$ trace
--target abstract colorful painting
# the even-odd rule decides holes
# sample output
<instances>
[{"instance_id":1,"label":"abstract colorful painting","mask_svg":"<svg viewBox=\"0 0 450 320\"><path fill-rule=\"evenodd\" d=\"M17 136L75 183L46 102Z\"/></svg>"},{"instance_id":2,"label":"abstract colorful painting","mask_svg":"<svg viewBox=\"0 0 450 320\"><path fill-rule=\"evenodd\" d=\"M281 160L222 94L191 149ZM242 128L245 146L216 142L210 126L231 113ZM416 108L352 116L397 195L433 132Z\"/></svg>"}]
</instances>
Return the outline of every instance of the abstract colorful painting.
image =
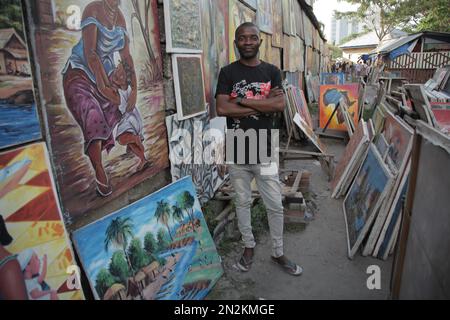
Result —
<instances>
[{"instance_id":1,"label":"abstract colorful painting","mask_svg":"<svg viewBox=\"0 0 450 320\"><path fill-rule=\"evenodd\" d=\"M223 150L223 146L224 142L220 140L214 140L210 133L209 115L205 114L182 121L178 121L176 115L170 116L166 118L166 123L169 140L169 148L171 163L171 169L172 181L174 182L186 176L191 175L196 188L200 203L204 204L213 197L215 192L225 178L224 157L219 155Z\"/></svg>"},{"instance_id":2,"label":"abstract colorful painting","mask_svg":"<svg viewBox=\"0 0 450 320\"><path fill-rule=\"evenodd\" d=\"M223 273L221 261L203 216L191 178L186 177L108 216L74 232L73 237L74 243L96 299L108 300L202 300L209 292Z\"/></svg>"},{"instance_id":3,"label":"abstract colorful painting","mask_svg":"<svg viewBox=\"0 0 450 320\"><path fill-rule=\"evenodd\" d=\"M8 244L0 245L8 254L15 255L20 267L18 278L23 280L23 284L15 283L15 294L23 294L19 288L26 288L26 294L30 300L75 300L84 299L79 279L80 272L73 274L73 270L77 268L61 214L53 181L45 143L35 143L22 148L0 153L0 217L2 226L2 240L5 231L11 237ZM0 283L0 292L3 292L2 286L12 284ZM6 272L7 267L1 267L0 272Z\"/></svg>"},{"instance_id":4,"label":"abstract colorful painting","mask_svg":"<svg viewBox=\"0 0 450 320\"><path fill-rule=\"evenodd\" d=\"M231 63L239 59L239 54L236 47L234 42L235 38L235 32L237 28L240 25L245 22L251 22L256 23L256 13L251 9L237 0L228 0L229 6L229 62Z\"/></svg>"},{"instance_id":5,"label":"abstract colorful painting","mask_svg":"<svg viewBox=\"0 0 450 320\"><path fill-rule=\"evenodd\" d=\"M41 105L45 110L48 138L51 158L56 175L66 224L70 224L87 212L103 205L169 166L165 118L162 68L156 0L136 1L122 1L111 7L104 6L102 2L87 0L74 1L68 0L46 1L27 1L27 5L35 64L40 72L37 76L40 92ZM95 59L88 63L84 53L90 45ZM106 13L112 13L118 18L113 21L107 20ZM102 15L97 20L96 14Z\"/></svg>"},{"instance_id":6,"label":"abstract colorful painting","mask_svg":"<svg viewBox=\"0 0 450 320\"><path fill-rule=\"evenodd\" d=\"M343 85L345 81L345 77L344 73L321 73L320 76L320 84L323 85Z\"/></svg>"},{"instance_id":7,"label":"abstract colorful painting","mask_svg":"<svg viewBox=\"0 0 450 320\"><path fill-rule=\"evenodd\" d=\"M200 53L202 49L201 19L200 14L200 0L164 0L164 16L167 46L165 51L172 53Z\"/></svg>"},{"instance_id":8,"label":"abstract colorful painting","mask_svg":"<svg viewBox=\"0 0 450 320\"><path fill-rule=\"evenodd\" d=\"M282 16L283 12L282 5L282 1L273 0L272 3L272 17L273 21L272 34L272 46L279 48L283 48L283 18Z\"/></svg>"},{"instance_id":9,"label":"abstract colorful painting","mask_svg":"<svg viewBox=\"0 0 450 320\"><path fill-rule=\"evenodd\" d=\"M358 122L358 84L349 84L347 85L324 85L320 86L319 113L320 128L324 128L330 117L336 105L343 99L348 107L348 111L356 126ZM334 115L328 127L329 129L333 129L341 131L346 131L347 129L344 123L345 121L343 115L338 108L337 112Z\"/></svg>"},{"instance_id":10,"label":"abstract colorful painting","mask_svg":"<svg viewBox=\"0 0 450 320\"><path fill-rule=\"evenodd\" d=\"M174 80L175 94L178 116L179 120L187 119L206 112L206 101L204 85L202 62L202 55L182 54L173 54L172 58L173 76Z\"/></svg>"},{"instance_id":11,"label":"abstract colorful painting","mask_svg":"<svg viewBox=\"0 0 450 320\"><path fill-rule=\"evenodd\" d=\"M256 18L257 24L261 31L271 34L272 34L273 30L273 26L274 20L273 22L272 7L272 1L274 0L257 0L257 16Z\"/></svg>"},{"instance_id":12,"label":"abstract colorful painting","mask_svg":"<svg viewBox=\"0 0 450 320\"><path fill-rule=\"evenodd\" d=\"M392 176L388 169L383 162L375 147L371 144L368 154L353 183L347 196L344 201L343 206L347 233L348 255L351 259L358 249L370 227L379 208L385 196L385 190L390 189Z\"/></svg>"},{"instance_id":13,"label":"abstract colorful painting","mask_svg":"<svg viewBox=\"0 0 450 320\"><path fill-rule=\"evenodd\" d=\"M1 19L0 30L0 149L39 139L41 138L41 132L39 119L34 96L33 85L25 30L23 26L21 0L11 0L1 4L0 12ZM18 13L14 16L12 12Z\"/></svg>"},{"instance_id":14,"label":"abstract colorful painting","mask_svg":"<svg viewBox=\"0 0 450 320\"><path fill-rule=\"evenodd\" d=\"M217 84L219 72L222 67L228 64L228 47L229 43L228 36L228 3L224 1L205 0L201 0L201 5L203 57L203 63L205 83L205 90L206 100L209 105L209 108L211 117L216 116L215 102L215 92Z\"/></svg>"}]
</instances>

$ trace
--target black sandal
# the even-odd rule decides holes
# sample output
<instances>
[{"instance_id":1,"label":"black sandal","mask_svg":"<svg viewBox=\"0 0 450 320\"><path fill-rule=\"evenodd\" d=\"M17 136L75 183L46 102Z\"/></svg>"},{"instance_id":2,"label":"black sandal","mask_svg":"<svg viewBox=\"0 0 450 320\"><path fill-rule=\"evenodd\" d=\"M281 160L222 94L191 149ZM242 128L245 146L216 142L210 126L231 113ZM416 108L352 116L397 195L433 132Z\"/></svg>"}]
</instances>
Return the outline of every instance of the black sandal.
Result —
<instances>
[{"instance_id":1,"label":"black sandal","mask_svg":"<svg viewBox=\"0 0 450 320\"><path fill-rule=\"evenodd\" d=\"M244 252L239 260L236 265L240 271L244 272L248 272L249 271L251 266L253 262L253 258L249 258L249 259L244 256Z\"/></svg>"},{"instance_id":2,"label":"black sandal","mask_svg":"<svg viewBox=\"0 0 450 320\"><path fill-rule=\"evenodd\" d=\"M272 261L283 268L283 270L291 275L295 276L299 276L302 274L303 270L300 266L292 262L286 258L285 259L284 261L280 261L279 258L274 258L272 255L271 259Z\"/></svg>"}]
</instances>

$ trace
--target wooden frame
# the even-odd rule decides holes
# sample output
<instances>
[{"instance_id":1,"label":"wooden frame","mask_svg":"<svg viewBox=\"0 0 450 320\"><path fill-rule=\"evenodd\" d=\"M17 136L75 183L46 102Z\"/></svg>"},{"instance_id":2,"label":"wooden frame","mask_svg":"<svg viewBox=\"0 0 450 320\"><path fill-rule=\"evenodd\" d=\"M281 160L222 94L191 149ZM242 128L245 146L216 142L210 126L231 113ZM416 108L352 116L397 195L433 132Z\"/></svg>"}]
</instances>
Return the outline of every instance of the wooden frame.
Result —
<instances>
[{"instance_id":1,"label":"wooden frame","mask_svg":"<svg viewBox=\"0 0 450 320\"><path fill-rule=\"evenodd\" d=\"M172 32L171 13L171 9L170 4L172 0L163 0L164 6L164 21L165 25L166 45L166 53L203 53L202 46L201 17L200 6L200 2L201 1L197 0L198 6L199 21L198 22L198 30L200 38L199 45L199 49L177 47L173 45Z\"/></svg>"},{"instance_id":2,"label":"wooden frame","mask_svg":"<svg viewBox=\"0 0 450 320\"><path fill-rule=\"evenodd\" d=\"M356 176L355 180L352 185L343 203L343 210L346 227L347 237L347 242L348 256L351 260L364 239L372 224L375 217L387 194L388 190L390 190L392 186L393 177L390 171L384 163L381 157L373 144L372 143L369 147L368 153L372 152L383 170L383 172L386 177L387 182L384 187L377 201L372 209L368 214L365 221L364 225L361 230L357 236L353 245L350 242L350 238L349 227L346 208L346 202L348 201L351 194L351 191L357 182L358 177L362 169L367 158L364 161Z\"/></svg>"}]
</instances>

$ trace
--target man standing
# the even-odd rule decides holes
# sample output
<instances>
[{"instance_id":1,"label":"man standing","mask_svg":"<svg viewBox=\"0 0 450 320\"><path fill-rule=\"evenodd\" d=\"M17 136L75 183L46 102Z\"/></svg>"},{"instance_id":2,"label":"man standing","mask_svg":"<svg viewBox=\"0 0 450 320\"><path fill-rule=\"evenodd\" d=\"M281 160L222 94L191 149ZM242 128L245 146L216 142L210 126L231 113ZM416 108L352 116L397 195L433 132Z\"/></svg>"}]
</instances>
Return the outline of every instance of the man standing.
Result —
<instances>
[{"instance_id":1,"label":"man standing","mask_svg":"<svg viewBox=\"0 0 450 320\"><path fill-rule=\"evenodd\" d=\"M247 22L237 28L235 34L235 43L240 55L239 60L223 68L220 72L216 93L217 107L218 116L226 116L228 131L234 133L244 133L248 136L256 132L257 141L250 143L249 139L244 139L243 145L237 145L236 140L232 140L233 148L228 148L231 142L227 140L227 162L230 163L229 168L231 182L236 193L236 211L238 219L238 226L241 233L245 249L237 265L241 271L248 271L252 265L255 244L251 223L251 181L255 178L267 211L272 243L272 261L278 264L288 273L294 275L300 275L303 271L301 267L287 259L283 252L283 230L284 218L277 164L273 162L265 163L260 156L259 147L265 145L270 151L270 145L273 113L282 112L285 106L285 99L281 84L281 77L280 70L274 66L258 59L258 55L261 42L259 29L255 24ZM234 151L233 159L229 158L230 151ZM260 134L265 131L269 134Z\"/></svg>"}]
</instances>

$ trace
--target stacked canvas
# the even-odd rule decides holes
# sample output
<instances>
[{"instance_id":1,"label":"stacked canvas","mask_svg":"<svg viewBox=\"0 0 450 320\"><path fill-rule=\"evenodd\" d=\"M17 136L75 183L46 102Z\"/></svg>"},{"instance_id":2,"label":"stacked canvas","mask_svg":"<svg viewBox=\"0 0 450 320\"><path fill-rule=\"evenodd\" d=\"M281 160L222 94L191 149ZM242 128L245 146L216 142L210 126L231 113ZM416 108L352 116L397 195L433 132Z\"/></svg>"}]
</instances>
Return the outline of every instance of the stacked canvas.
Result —
<instances>
[{"instance_id":1,"label":"stacked canvas","mask_svg":"<svg viewBox=\"0 0 450 320\"><path fill-rule=\"evenodd\" d=\"M435 72L433 78L428 80L424 85L424 88L427 96L429 97L430 101L437 102L450 102L450 67L448 66L446 67L438 68Z\"/></svg>"},{"instance_id":2,"label":"stacked canvas","mask_svg":"<svg viewBox=\"0 0 450 320\"><path fill-rule=\"evenodd\" d=\"M289 132L291 129L295 138L300 137L300 133L304 134L314 145L320 152L325 153L325 148L318 136L314 133L312 119L304 96L303 91L298 88L291 85L288 85L285 89L287 100L287 105L284 111L285 119Z\"/></svg>"},{"instance_id":3,"label":"stacked canvas","mask_svg":"<svg viewBox=\"0 0 450 320\"><path fill-rule=\"evenodd\" d=\"M383 118L382 130L375 135L367 153L352 185L344 201L344 211L347 227L349 245L348 254L351 259L361 245L363 256L372 255L381 259L386 259L393 250L398 233L401 220L402 200L405 194L410 168L410 156L412 145L413 131L402 119L386 110L378 116ZM340 196L339 183L345 178L335 181L338 175L333 182L333 196ZM357 130L348 147L346 154L353 148L360 135ZM351 160L357 162L356 154ZM342 167L341 162L338 167ZM354 178L350 174L350 179Z\"/></svg>"},{"instance_id":4,"label":"stacked canvas","mask_svg":"<svg viewBox=\"0 0 450 320\"><path fill-rule=\"evenodd\" d=\"M361 165L367 152L370 140L368 131L367 124L364 120L361 120L354 134L351 138L335 170L334 178L331 183L332 197L334 198L338 198L346 194L349 187Z\"/></svg>"}]
</instances>

